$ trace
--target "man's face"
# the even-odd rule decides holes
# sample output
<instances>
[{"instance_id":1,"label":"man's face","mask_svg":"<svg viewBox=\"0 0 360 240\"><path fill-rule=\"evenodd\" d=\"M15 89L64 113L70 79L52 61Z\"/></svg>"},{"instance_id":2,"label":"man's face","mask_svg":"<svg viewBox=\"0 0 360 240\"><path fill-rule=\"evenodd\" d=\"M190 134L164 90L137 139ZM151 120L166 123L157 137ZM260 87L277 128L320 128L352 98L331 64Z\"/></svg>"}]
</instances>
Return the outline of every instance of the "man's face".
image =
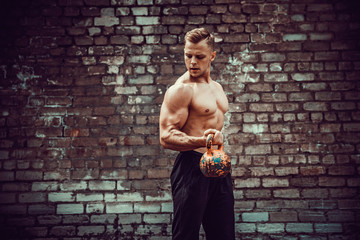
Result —
<instances>
[{"instance_id":1,"label":"man's face","mask_svg":"<svg viewBox=\"0 0 360 240\"><path fill-rule=\"evenodd\" d=\"M211 62L215 59L216 52L211 51L211 50L204 39L198 43L193 43L189 41L186 41L184 52L185 64L191 76L192 77L196 78L204 76L209 73L210 73Z\"/></svg>"}]
</instances>

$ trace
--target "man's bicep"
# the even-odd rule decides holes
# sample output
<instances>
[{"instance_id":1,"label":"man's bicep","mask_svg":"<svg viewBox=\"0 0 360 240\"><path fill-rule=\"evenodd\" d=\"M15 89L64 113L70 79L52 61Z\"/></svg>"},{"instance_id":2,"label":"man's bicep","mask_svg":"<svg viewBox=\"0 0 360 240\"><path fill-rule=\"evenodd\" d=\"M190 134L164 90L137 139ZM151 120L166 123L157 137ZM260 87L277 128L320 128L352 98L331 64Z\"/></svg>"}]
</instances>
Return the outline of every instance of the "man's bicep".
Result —
<instances>
[{"instance_id":1,"label":"man's bicep","mask_svg":"<svg viewBox=\"0 0 360 240\"><path fill-rule=\"evenodd\" d=\"M164 124L169 125L173 128L180 130L185 123L188 117L189 112L188 108L190 103L191 98L188 91L183 87L175 86L171 86L166 93L164 99L162 109L161 108L160 120L162 120Z\"/></svg>"},{"instance_id":2,"label":"man's bicep","mask_svg":"<svg viewBox=\"0 0 360 240\"><path fill-rule=\"evenodd\" d=\"M160 126L162 130L169 131L173 129L181 130L187 119L188 115L188 108L186 107L176 107L176 108L169 106L165 103L164 104L161 109L160 120Z\"/></svg>"}]
</instances>

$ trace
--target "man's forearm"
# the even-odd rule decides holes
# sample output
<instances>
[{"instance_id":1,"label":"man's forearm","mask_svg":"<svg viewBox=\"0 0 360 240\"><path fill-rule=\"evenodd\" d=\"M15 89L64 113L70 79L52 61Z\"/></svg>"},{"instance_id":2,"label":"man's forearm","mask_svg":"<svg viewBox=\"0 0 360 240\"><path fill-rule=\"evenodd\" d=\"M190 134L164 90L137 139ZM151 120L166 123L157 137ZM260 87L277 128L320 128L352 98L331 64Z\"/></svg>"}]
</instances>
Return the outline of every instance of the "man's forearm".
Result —
<instances>
[{"instance_id":1,"label":"man's forearm","mask_svg":"<svg viewBox=\"0 0 360 240\"><path fill-rule=\"evenodd\" d=\"M161 143L163 147L169 149L177 151L187 151L206 146L206 140L203 136L199 137L194 136L190 136L178 130L171 130L168 135L162 136L161 137Z\"/></svg>"}]
</instances>

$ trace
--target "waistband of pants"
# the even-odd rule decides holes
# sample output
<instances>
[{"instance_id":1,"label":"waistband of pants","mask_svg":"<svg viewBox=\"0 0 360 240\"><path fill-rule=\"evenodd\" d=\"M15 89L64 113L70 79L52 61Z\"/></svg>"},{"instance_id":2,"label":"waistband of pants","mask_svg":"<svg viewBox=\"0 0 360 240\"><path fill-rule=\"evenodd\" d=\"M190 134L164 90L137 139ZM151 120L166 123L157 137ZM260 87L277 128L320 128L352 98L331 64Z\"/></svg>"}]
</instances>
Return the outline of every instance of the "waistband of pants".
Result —
<instances>
[{"instance_id":1,"label":"waistband of pants","mask_svg":"<svg viewBox=\"0 0 360 240\"><path fill-rule=\"evenodd\" d=\"M199 152L192 150L188 151L183 151L179 153L182 154L187 154L197 157L201 158L203 154Z\"/></svg>"}]
</instances>

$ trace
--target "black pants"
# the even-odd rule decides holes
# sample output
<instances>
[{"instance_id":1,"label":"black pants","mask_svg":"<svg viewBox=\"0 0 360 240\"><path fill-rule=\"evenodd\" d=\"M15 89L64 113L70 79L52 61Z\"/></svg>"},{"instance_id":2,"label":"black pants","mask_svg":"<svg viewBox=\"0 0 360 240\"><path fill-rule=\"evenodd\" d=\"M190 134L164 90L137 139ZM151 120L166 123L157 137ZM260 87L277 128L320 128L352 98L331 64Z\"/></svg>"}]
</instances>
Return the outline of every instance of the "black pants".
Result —
<instances>
[{"instance_id":1,"label":"black pants","mask_svg":"<svg viewBox=\"0 0 360 240\"><path fill-rule=\"evenodd\" d=\"M207 240L235 240L234 219L234 200L231 177L229 173L225 178L207 178L200 172L199 163L202 154L194 151L188 151L186 152L180 152L176 159L171 175L171 181L174 209L174 216L172 230L173 240L198 240L200 227L202 222L205 231Z\"/></svg>"}]
</instances>

